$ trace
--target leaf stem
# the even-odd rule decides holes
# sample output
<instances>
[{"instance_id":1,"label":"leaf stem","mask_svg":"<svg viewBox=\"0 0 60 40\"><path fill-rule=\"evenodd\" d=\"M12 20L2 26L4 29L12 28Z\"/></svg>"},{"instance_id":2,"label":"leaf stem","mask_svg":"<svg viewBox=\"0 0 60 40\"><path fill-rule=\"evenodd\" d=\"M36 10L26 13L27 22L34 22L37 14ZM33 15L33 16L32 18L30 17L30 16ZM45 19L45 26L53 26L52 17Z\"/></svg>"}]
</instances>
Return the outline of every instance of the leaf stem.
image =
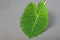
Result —
<instances>
[{"instance_id":1,"label":"leaf stem","mask_svg":"<svg viewBox=\"0 0 60 40\"><path fill-rule=\"evenodd\" d=\"M44 4L45 6L48 0L45 0Z\"/></svg>"}]
</instances>

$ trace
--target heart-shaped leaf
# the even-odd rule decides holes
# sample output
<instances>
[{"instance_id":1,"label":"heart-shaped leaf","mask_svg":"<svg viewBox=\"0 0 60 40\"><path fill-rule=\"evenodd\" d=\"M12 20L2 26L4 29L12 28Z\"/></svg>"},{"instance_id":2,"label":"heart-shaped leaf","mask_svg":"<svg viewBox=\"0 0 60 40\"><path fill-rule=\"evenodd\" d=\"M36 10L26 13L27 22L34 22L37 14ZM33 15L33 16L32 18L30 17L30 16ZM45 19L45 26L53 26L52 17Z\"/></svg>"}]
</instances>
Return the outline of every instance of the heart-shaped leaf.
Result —
<instances>
[{"instance_id":1,"label":"heart-shaped leaf","mask_svg":"<svg viewBox=\"0 0 60 40\"><path fill-rule=\"evenodd\" d=\"M46 27L47 29L48 19L48 14L46 10L46 8L44 4L44 2L39 2L38 6L37 7L36 9L36 5L33 3L29 3L25 9L22 17L21 18L20 24L23 31L29 38L35 37L42 33L44 30L45 32Z\"/></svg>"}]
</instances>

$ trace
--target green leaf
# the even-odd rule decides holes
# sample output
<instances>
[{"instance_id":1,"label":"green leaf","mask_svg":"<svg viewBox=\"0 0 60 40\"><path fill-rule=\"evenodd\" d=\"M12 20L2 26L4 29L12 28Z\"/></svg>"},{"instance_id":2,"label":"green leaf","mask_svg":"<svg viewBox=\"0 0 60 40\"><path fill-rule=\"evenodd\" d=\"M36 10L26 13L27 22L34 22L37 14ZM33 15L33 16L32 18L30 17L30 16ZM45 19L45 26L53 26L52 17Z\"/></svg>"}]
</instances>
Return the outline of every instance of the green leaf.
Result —
<instances>
[{"instance_id":1,"label":"green leaf","mask_svg":"<svg viewBox=\"0 0 60 40\"><path fill-rule=\"evenodd\" d=\"M36 5L33 3L29 3L25 9L22 17L21 18L20 24L23 31L29 38L35 37L42 33L44 30L45 32L46 27L47 29L48 19L48 14L46 10L46 8L44 4L44 2L39 2L38 6L37 7L36 9Z\"/></svg>"}]
</instances>

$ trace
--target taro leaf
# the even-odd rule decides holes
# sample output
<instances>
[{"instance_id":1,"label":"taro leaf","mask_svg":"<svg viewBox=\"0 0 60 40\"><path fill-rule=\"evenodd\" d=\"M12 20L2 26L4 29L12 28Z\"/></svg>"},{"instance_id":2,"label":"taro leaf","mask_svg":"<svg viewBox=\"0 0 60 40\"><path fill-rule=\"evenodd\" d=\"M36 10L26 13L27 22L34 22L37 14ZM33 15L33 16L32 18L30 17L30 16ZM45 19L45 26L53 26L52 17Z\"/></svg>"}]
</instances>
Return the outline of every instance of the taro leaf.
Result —
<instances>
[{"instance_id":1,"label":"taro leaf","mask_svg":"<svg viewBox=\"0 0 60 40\"><path fill-rule=\"evenodd\" d=\"M36 5L33 3L29 3L25 9L22 17L21 18L21 22L20 20L21 27L23 31L25 34L26 35L30 38L35 37L42 33L44 30L45 32L46 27L47 29L48 19L48 14L46 10L46 8L43 2L39 2L38 6L37 7L36 9Z\"/></svg>"}]
</instances>

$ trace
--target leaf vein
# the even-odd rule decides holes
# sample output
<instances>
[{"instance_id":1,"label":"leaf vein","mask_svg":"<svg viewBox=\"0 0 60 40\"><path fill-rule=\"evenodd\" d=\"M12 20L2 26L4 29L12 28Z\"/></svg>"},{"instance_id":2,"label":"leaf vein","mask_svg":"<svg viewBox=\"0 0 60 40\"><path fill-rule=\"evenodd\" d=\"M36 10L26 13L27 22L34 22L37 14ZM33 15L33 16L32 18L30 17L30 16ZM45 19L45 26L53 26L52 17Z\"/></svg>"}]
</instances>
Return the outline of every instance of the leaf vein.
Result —
<instances>
[{"instance_id":1,"label":"leaf vein","mask_svg":"<svg viewBox=\"0 0 60 40\"><path fill-rule=\"evenodd\" d=\"M39 13L36 17L36 18L33 25L32 30L33 32L33 28L34 28L36 23L39 16Z\"/></svg>"}]
</instances>

